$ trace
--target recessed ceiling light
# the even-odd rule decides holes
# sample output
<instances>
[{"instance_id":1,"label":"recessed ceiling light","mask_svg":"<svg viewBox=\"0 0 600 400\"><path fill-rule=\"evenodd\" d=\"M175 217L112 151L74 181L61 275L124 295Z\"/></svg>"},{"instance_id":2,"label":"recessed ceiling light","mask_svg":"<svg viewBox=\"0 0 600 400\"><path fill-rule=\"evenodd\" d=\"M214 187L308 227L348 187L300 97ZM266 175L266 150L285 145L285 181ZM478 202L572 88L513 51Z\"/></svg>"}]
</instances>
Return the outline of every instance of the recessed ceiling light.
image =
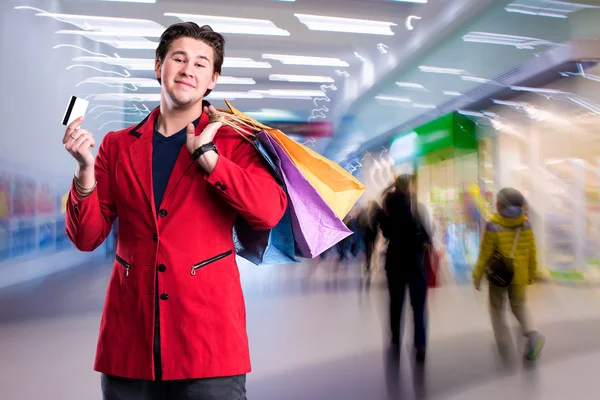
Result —
<instances>
[{"instance_id":1,"label":"recessed ceiling light","mask_svg":"<svg viewBox=\"0 0 600 400\"><path fill-rule=\"evenodd\" d=\"M417 83L409 82L396 82L396 85L399 87L409 89L419 90L423 91L427 91L427 89L422 85Z\"/></svg>"},{"instance_id":2,"label":"recessed ceiling light","mask_svg":"<svg viewBox=\"0 0 600 400\"><path fill-rule=\"evenodd\" d=\"M472 76L462 76L461 79L465 81L487 84L493 82L489 79Z\"/></svg>"},{"instance_id":3,"label":"recessed ceiling light","mask_svg":"<svg viewBox=\"0 0 600 400\"><path fill-rule=\"evenodd\" d=\"M156 79L143 78L123 77L98 77L92 77L88 78L76 85L95 83L96 84L102 84L108 86L117 87L121 87L125 85L130 85L138 87L150 87L157 88L161 86Z\"/></svg>"},{"instance_id":4,"label":"recessed ceiling light","mask_svg":"<svg viewBox=\"0 0 600 400\"><path fill-rule=\"evenodd\" d=\"M350 33L355 33L381 35L395 35L390 26L397 26L397 24L389 22L347 18L323 16L303 14L293 14L298 18L300 22L306 25L308 29L316 31L326 31Z\"/></svg>"},{"instance_id":5,"label":"recessed ceiling light","mask_svg":"<svg viewBox=\"0 0 600 400\"><path fill-rule=\"evenodd\" d=\"M152 50L157 48L158 44L157 42L151 41L142 36L126 36L127 32L120 36L116 36L109 32L95 32L71 30L61 30L56 32L57 34L61 34L82 36L94 41L107 44L118 49L141 49Z\"/></svg>"},{"instance_id":6,"label":"recessed ceiling light","mask_svg":"<svg viewBox=\"0 0 600 400\"><path fill-rule=\"evenodd\" d=\"M379 95L375 97L377 100L390 101L406 103L410 103L413 101L409 98L396 96L383 95Z\"/></svg>"},{"instance_id":7,"label":"recessed ceiling light","mask_svg":"<svg viewBox=\"0 0 600 400\"><path fill-rule=\"evenodd\" d=\"M156 102L160 101L160 93L143 94L137 93L105 93L101 94L92 95L96 101L124 101L147 102Z\"/></svg>"},{"instance_id":8,"label":"recessed ceiling light","mask_svg":"<svg viewBox=\"0 0 600 400\"><path fill-rule=\"evenodd\" d=\"M268 59L280 61L281 63L291 65L303 65L324 66L347 67L350 65L348 63L338 58L322 57L301 56L295 55L266 54L265 54L263 54L262 57L264 59Z\"/></svg>"},{"instance_id":9,"label":"recessed ceiling light","mask_svg":"<svg viewBox=\"0 0 600 400\"><path fill-rule=\"evenodd\" d=\"M463 36L463 41L468 42L504 45L513 46L518 49L535 49L536 46L553 46L557 45L556 43L542 39L537 38L494 33L486 32L470 32Z\"/></svg>"},{"instance_id":10,"label":"recessed ceiling light","mask_svg":"<svg viewBox=\"0 0 600 400\"><path fill-rule=\"evenodd\" d=\"M435 109L436 107L436 105L432 104L414 103L412 103L412 107L418 108L429 109Z\"/></svg>"},{"instance_id":11,"label":"recessed ceiling light","mask_svg":"<svg viewBox=\"0 0 600 400\"><path fill-rule=\"evenodd\" d=\"M435 67L433 66L422 65L420 66L419 67L420 71L430 73L448 74L455 75L460 75L464 73L465 71L460 69L450 68Z\"/></svg>"},{"instance_id":12,"label":"recessed ceiling light","mask_svg":"<svg viewBox=\"0 0 600 400\"><path fill-rule=\"evenodd\" d=\"M424 4L425 4L429 1L427 0L393 0L391 1L400 2L415 3Z\"/></svg>"},{"instance_id":13,"label":"recessed ceiling light","mask_svg":"<svg viewBox=\"0 0 600 400\"><path fill-rule=\"evenodd\" d=\"M191 14L166 13L163 15L168 16L176 17L183 21L189 21L194 22L201 26L204 25L210 25L216 32L234 34L266 35L271 36L290 36L289 32L279 28L270 20L227 17Z\"/></svg>"},{"instance_id":14,"label":"recessed ceiling light","mask_svg":"<svg viewBox=\"0 0 600 400\"><path fill-rule=\"evenodd\" d=\"M256 99L263 98L262 95L254 91L243 92L223 91L213 91L205 98L210 99L225 99L229 100L242 99Z\"/></svg>"},{"instance_id":15,"label":"recessed ceiling light","mask_svg":"<svg viewBox=\"0 0 600 400\"><path fill-rule=\"evenodd\" d=\"M220 84L229 84L248 85L252 85L256 84L255 80L251 78L243 78L235 77L223 76L219 76L217 83Z\"/></svg>"},{"instance_id":16,"label":"recessed ceiling light","mask_svg":"<svg viewBox=\"0 0 600 400\"><path fill-rule=\"evenodd\" d=\"M463 94L457 91L443 91L443 94L449 96L453 96L457 97L462 95Z\"/></svg>"},{"instance_id":17,"label":"recessed ceiling light","mask_svg":"<svg viewBox=\"0 0 600 400\"><path fill-rule=\"evenodd\" d=\"M324 97L325 93L320 90L299 90L277 89L271 89L267 90L256 90L255 92L259 93L266 97L278 98L287 99L309 99L315 97Z\"/></svg>"},{"instance_id":18,"label":"recessed ceiling light","mask_svg":"<svg viewBox=\"0 0 600 400\"><path fill-rule=\"evenodd\" d=\"M42 12L35 15L37 16L54 18L59 21L71 24L87 32L103 32L118 36L137 37L141 36L150 37L160 37L165 29L163 26L151 20L126 18L110 17L70 14L63 14Z\"/></svg>"},{"instance_id":19,"label":"recessed ceiling light","mask_svg":"<svg viewBox=\"0 0 600 400\"><path fill-rule=\"evenodd\" d=\"M73 59L76 62L98 62L113 65L120 66L124 68L132 70L151 71L155 69L155 59L127 58L92 56L80 56ZM247 58L225 57L223 65L223 68L271 68L271 65L267 62L257 62L251 59Z\"/></svg>"},{"instance_id":20,"label":"recessed ceiling light","mask_svg":"<svg viewBox=\"0 0 600 400\"><path fill-rule=\"evenodd\" d=\"M297 75L272 74L268 77L272 81L300 82L319 83L333 83L336 81L332 77L326 76Z\"/></svg>"}]
</instances>

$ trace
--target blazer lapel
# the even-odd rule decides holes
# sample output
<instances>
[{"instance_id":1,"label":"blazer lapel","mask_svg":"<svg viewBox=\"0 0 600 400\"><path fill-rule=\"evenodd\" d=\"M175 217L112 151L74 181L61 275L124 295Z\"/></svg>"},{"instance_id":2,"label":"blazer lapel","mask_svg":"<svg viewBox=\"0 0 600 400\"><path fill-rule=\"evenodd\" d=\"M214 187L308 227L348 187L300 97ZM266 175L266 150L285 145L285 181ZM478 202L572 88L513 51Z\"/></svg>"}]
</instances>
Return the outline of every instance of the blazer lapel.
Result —
<instances>
[{"instance_id":1,"label":"blazer lapel","mask_svg":"<svg viewBox=\"0 0 600 400\"><path fill-rule=\"evenodd\" d=\"M170 194L189 171L191 173L197 169L193 167L195 163L192 158L192 157L187 148L187 145L183 145L170 176L163 198L163 202L167 199ZM208 124L209 120L207 115L203 113L200 118L199 122L196 126L195 135L198 136L206 126Z\"/></svg>"},{"instance_id":2,"label":"blazer lapel","mask_svg":"<svg viewBox=\"0 0 600 400\"><path fill-rule=\"evenodd\" d=\"M152 156L153 132L154 122L159 112L156 108L151 114L129 133L138 138L129 148L129 155L133 170L139 182L143 192L148 202L152 209L153 215L156 215L156 209L154 203L152 176ZM126 190L130 190L130 188L123 188Z\"/></svg>"}]
</instances>

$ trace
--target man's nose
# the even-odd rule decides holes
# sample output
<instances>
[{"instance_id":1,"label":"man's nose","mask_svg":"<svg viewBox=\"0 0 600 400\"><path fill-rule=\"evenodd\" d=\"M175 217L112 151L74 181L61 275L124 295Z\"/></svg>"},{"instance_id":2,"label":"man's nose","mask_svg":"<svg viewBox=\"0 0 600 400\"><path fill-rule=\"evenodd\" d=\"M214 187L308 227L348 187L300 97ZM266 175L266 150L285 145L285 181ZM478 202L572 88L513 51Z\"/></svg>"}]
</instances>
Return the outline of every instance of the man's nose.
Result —
<instances>
[{"instance_id":1,"label":"man's nose","mask_svg":"<svg viewBox=\"0 0 600 400\"><path fill-rule=\"evenodd\" d=\"M193 63L186 63L183 69L182 69L180 73L185 76L192 77L193 75L193 67L194 69Z\"/></svg>"}]
</instances>

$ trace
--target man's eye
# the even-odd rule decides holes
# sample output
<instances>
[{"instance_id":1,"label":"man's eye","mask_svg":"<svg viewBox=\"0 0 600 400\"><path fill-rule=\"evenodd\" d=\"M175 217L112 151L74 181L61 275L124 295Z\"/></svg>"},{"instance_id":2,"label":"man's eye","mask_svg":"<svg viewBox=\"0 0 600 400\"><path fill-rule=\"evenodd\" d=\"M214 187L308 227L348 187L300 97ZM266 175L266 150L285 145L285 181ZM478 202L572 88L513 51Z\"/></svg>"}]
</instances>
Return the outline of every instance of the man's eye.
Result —
<instances>
[{"instance_id":1,"label":"man's eye","mask_svg":"<svg viewBox=\"0 0 600 400\"><path fill-rule=\"evenodd\" d=\"M202 64L197 64L195 65L199 68L204 68L206 67Z\"/></svg>"},{"instance_id":2,"label":"man's eye","mask_svg":"<svg viewBox=\"0 0 600 400\"><path fill-rule=\"evenodd\" d=\"M182 59L175 59L176 62L184 62L184 60Z\"/></svg>"}]
</instances>

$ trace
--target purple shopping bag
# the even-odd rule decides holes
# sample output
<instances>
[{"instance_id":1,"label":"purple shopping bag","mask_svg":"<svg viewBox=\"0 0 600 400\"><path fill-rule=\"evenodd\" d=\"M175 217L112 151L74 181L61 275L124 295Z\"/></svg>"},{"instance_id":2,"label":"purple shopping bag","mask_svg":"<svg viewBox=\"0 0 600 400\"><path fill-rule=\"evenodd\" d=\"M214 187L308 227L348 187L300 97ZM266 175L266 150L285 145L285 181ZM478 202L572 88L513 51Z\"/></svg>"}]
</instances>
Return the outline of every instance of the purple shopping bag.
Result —
<instances>
[{"instance_id":1,"label":"purple shopping bag","mask_svg":"<svg viewBox=\"0 0 600 400\"><path fill-rule=\"evenodd\" d=\"M343 223L335 214L314 188L304 177L287 154L276 141L271 138L267 132L261 131L256 136L260 142L276 156L279 168L282 173L288 193L290 206L293 235L296 243L296 255L301 257L310 258L316 257L353 233Z\"/></svg>"}]
</instances>

